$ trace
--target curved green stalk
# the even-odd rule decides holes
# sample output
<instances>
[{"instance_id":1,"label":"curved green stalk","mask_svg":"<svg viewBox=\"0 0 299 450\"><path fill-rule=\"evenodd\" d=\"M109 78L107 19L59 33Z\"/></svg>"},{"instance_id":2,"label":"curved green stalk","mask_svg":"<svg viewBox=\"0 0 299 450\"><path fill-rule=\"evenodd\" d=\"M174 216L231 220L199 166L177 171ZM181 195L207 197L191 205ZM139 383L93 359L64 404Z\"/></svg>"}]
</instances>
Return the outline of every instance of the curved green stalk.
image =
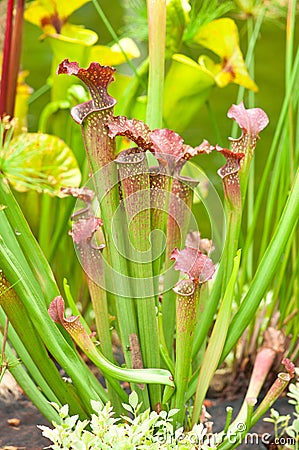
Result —
<instances>
[{"instance_id":1,"label":"curved green stalk","mask_svg":"<svg viewBox=\"0 0 299 450\"><path fill-rule=\"evenodd\" d=\"M88 286L95 315L96 327L101 349L106 357L112 362L114 362L110 332L108 313L108 309L106 293L101 287L97 285L88 277L87 278ZM117 415L122 411L120 399L123 401L127 401L127 396L119 384L111 383L109 377L107 380L107 387L111 403ZM64 278L64 288L68 302L68 304L71 308L73 314L80 315L81 321L86 331L91 335L91 331L86 322L79 312L73 299L70 292L70 288Z\"/></svg>"},{"instance_id":2,"label":"curved green stalk","mask_svg":"<svg viewBox=\"0 0 299 450\"><path fill-rule=\"evenodd\" d=\"M48 311L50 316L53 321L62 325L76 343L95 365L97 365L105 375L120 380L124 380L135 383L163 384L174 387L173 379L169 371L157 368L147 369L129 369L120 367L114 364L106 358L92 340L91 336L86 331L80 321L80 316L71 316L67 318L64 317L65 304L62 297L58 296L52 301Z\"/></svg>"},{"instance_id":3,"label":"curved green stalk","mask_svg":"<svg viewBox=\"0 0 299 450\"><path fill-rule=\"evenodd\" d=\"M113 364L106 358L96 348L95 351L86 353L89 357L105 374L113 378L120 380L124 380L135 383L144 384L142 383L151 384L162 384L174 388L174 383L171 374L168 370L160 369L132 369L122 368Z\"/></svg>"}]
</instances>

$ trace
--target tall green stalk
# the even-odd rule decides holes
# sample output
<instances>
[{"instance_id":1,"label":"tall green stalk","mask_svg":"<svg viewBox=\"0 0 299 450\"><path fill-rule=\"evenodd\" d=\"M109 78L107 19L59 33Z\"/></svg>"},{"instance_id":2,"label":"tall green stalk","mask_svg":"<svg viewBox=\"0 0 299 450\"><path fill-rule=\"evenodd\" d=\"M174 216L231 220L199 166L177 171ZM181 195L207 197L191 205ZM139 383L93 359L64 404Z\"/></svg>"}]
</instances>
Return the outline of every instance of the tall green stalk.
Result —
<instances>
[{"instance_id":1,"label":"tall green stalk","mask_svg":"<svg viewBox=\"0 0 299 450\"><path fill-rule=\"evenodd\" d=\"M166 0L147 0L148 21L149 39L149 75L148 96L146 121L150 128L161 128L162 124L163 99L164 79L165 51L166 27Z\"/></svg>"},{"instance_id":2,"label":"tall green stalk","mask_svg":"<svg viewBox=\"0 0 299 450\"><path fill-rule=\"evenodd\" d=\"M200 317L198 309L201 287L213 276L215 269L212 260L200 250L200 239L198 239L198 248L190 247L186 246L181 252L176 247L171 255L171 259L175 260L174 268L188 275L189 279L183 279L175 286L174 290L177 295L176 310L176 351L175 376L176 390L172 400L172 406L179 409L177 419L180 424L184 424L185 420L185 407L188 384L192 373L192 350L194 335L196 324Z\"/></svg>"},{"instance_id":3,"label":"tall green stalk","mask_svg":"<svg viewBox=\"0 0 299 450\"><path fill-rule=\"evenodd\" d=\"M176 390L172 400L172 406L180 410L175 418L179 424L183 425L185 421L185 415L186 393L189 380L191 375L192 367L192 349L194 333L197 320L197 314L200 292L200 286L197 285L190 280L183 280L175 289L177 294L176 311L176 357L175 370Z\"/></svg>"},{"instance_id":4,"label":"tall green stalk","mask_svg":"<svg viewBox=\"0 0 299 450\"><path fill-rule=\"evenodd\" d=\"M150 202L150 183L149 172L145 152L140 152L138 148L134 148L121 152L116 160L118 167L119 175L129 231L130 259L130 274L131 278L133 295L136 299L136 304L138 324L142 357L144 361L145 367L160 367L159 346L154 286L150 242L149 240L151 231ZM151 404L153 408L161 402L161 394L159 386L149 387Z\"/></svg>"},{"instance_id":5,"label":"tall green stalk","mask_svg":"<svg viewBox=\"0 0 299 450\"><path fill-rule=\"evenodd\" d=\"M231 276L228 283L220 306L212 333L209 340L208 346L205 352L197 381L196 392L192 416L192 424L194 425L198 422L202 409L203 402L213 376L217 368L225 342L229 326L231 311L231 307L234 294L234 290L240 264L241 253L239 250L234 260L234 264Z\"/></svg>"},{"instance_id":6,"label":"tall green stalk","mask_svg":"<svg viewBox=\"0 0 299 450\"><path fill-rule=\"evenodd\" d=\"M180 177L173 178L169 188L170 190L168 204L168 215L166 231L166 238L165 259L164 268L165 272L164 279L164 289L162 307L163 314L164 332L165 339L169 354L173 356L173 347L174 341L176 309L176 295L172 288L177 282L179 278L179 274L171 268L172 262L170 258L174 248L180 248L184 247L186 237L189 230L193 199L193 189L198 185L198 181L185 177Z\"/></svg>"}]
</instances>

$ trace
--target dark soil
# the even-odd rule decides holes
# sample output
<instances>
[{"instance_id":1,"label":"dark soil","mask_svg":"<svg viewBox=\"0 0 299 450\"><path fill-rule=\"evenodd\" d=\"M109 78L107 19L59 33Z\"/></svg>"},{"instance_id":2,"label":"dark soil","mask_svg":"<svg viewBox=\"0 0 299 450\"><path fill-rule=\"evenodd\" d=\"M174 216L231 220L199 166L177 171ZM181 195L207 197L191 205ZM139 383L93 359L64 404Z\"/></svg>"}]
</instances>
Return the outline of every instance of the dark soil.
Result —
<instances>
[{"instance_id":1,"label":"dark soil","mask_svg":"<svg viewBox=\"0 0 299 450\"><path fill-rule=\"evenodd\" d=\"M256 425L249 430L248 435L245 439L245 441L238 446L237 449L242 450L276 450L277 446L274 443L273 424L266 422L262 418ZM238 398L230 401L219 399L211 401L211 406L207 408L212 417L210 420L213 422L213 432L216 433L224 429L226 418L226 407L230 405L233 409L233 418L236 417L240 408L242 403L242 399ZM282 397L277 400L273 406L281 415L285 415L289 414L292 418L293 407L288 402L288 397ZM269 417L269 412L262 417Z\"/></svg>"},{"instance_id":2,"label":"dark soil","mask_svg":"<svg viewBox=\"0 0 299 450\"><path fill-rule=\"evenodd\" d=\"M9 402L5 402L0 399L0 450L22 450L39 450L49 445L50 441L41 435L41 430L38 429L36 425L49 425L49 423L25 396L21 396L20 398ZM17 419L14 425L9 423L13 420L11 419ZM16 424L18 420L20 424Z\"/></svg>"},{"instance_id":3,"label":"dark soil","mask_svg":"<svg viewBox=\"0 0 299 450\"><path fill-rule=\"evenodd\" d=\"M41 431L37 428L37 424L50 425L29 400L24 395L20 398L9 403L0 400L0 450L40 450L49 445L51 443L41 435ZM211 401L207 408L212 417L210 420L214 422L213 431L216 432L222 429L225 423L226 417L226 406L232 406L236 416L241 404L240 399L230 401L221 399L216 399ZM262 435L265 433L273 434L273 429L272 424L261 421L249 432L254 434L251 441L249 439L247 444L240 444L237 448L241 450L265 450L268 448L275 449L275 447L265 446L262 441ZM281 398L275 403L274 407L282 414L292 413L291 405L288 404L287 398ZM10 419L17 419L20 421L18 425L9 424Z\"/></svg>"}]
</instances>

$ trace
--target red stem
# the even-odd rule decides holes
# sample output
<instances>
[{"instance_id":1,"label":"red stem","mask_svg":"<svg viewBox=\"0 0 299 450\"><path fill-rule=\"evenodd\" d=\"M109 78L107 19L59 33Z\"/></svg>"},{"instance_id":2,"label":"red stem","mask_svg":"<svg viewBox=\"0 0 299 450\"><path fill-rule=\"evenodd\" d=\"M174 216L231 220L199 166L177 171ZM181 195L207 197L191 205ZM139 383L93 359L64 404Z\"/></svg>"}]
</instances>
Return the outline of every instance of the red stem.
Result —
<instances>
[{"instance_id":1,"label":"red stem","mask_svg":"<svg viewBox=\"0 0 299 450\"><path fill-rule=\"evenodd\" d=\"M23 16L25 4L25 0L17 0L16 13L12 35L11 44L11 53L12 57L9 62L8 83L7 90L8 94L6 100L6 107L7 112L10 116L14 116L14 111L16 95L17 83L19 70L20 66L21 52L21 47L23 28Z\"/></svg>"},{"instance_id":2,"label":"red stem","mask_svg":"<svg viewBox=\"0 0 299 450\"><path fill-rule=\"evenodd\" d=\"M0 97L0 116L10 113L7 109L7 98L9 94L7 89L9 84L9 66L11 54L11 43L13 23L13 12L14 0L8 0L7 7L6 26L3 55L2 70L1 84Z\"/></svg>"}]
</instances>

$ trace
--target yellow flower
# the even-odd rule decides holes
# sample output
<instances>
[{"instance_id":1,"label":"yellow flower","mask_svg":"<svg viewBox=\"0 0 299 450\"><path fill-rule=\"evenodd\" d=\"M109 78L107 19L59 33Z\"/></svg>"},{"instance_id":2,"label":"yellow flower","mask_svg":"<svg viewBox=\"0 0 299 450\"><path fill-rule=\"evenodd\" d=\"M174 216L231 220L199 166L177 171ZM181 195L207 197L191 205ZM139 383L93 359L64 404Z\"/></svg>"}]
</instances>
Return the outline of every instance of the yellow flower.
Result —
<instances>
[{"instance_id":1,"label":"yellow flower","mask_svg":"<svg viewBox=\"0 0 299 450\"><path fill-rule=\"evenodd\" d=\"M75 11L91 0L54 1L56 0L36 0L27 6L24 16L26 20L36 25L42 29L45 34L63 34L63 29L69 16Z\"/></svg>"},{"instance_id":2,"label":"yellow flower","mask_svg":"<svg viewBox=\"0 0 299 450\"><path fill-rule=\"evenodd\" d=\"M211 22L201 27L194 38L194 41L215 53L221 58L220 63L215 63L207 56L201 56L198 61L202 68L213 77L218 86L223 87L232 82L241 85L250 90L257 91L258 89L255 83L250 77L247 70L239 44L239 36L237 27L234 21L228 18L222 18Z\"/></svg>"},{"instance_id":3,"label":"yellow flower","mask_svg":"<svg viewBox=\"0 0 299 450\"><path fill-rule=\"evenodd\" d=\"M48 39L54 53L59 56L55 68L66 53L70 58L80 60L81 65L87 65L93 61L98 61L106 65L118 65L124 63L126 59L123 53L126 53L128 59L139 57L140 53L135 43L130 38L123 38L116 44L110 47L101 45L94 46L98 39L97 33L82 26L69 23L68 19L71 14L90 0L74 0L70 1L64 0L59 1L51 0L36 0L27 7L25 14L25 19L31 23L41 28L44 32L43 37Z\"/></svg>"}]
</instances>

